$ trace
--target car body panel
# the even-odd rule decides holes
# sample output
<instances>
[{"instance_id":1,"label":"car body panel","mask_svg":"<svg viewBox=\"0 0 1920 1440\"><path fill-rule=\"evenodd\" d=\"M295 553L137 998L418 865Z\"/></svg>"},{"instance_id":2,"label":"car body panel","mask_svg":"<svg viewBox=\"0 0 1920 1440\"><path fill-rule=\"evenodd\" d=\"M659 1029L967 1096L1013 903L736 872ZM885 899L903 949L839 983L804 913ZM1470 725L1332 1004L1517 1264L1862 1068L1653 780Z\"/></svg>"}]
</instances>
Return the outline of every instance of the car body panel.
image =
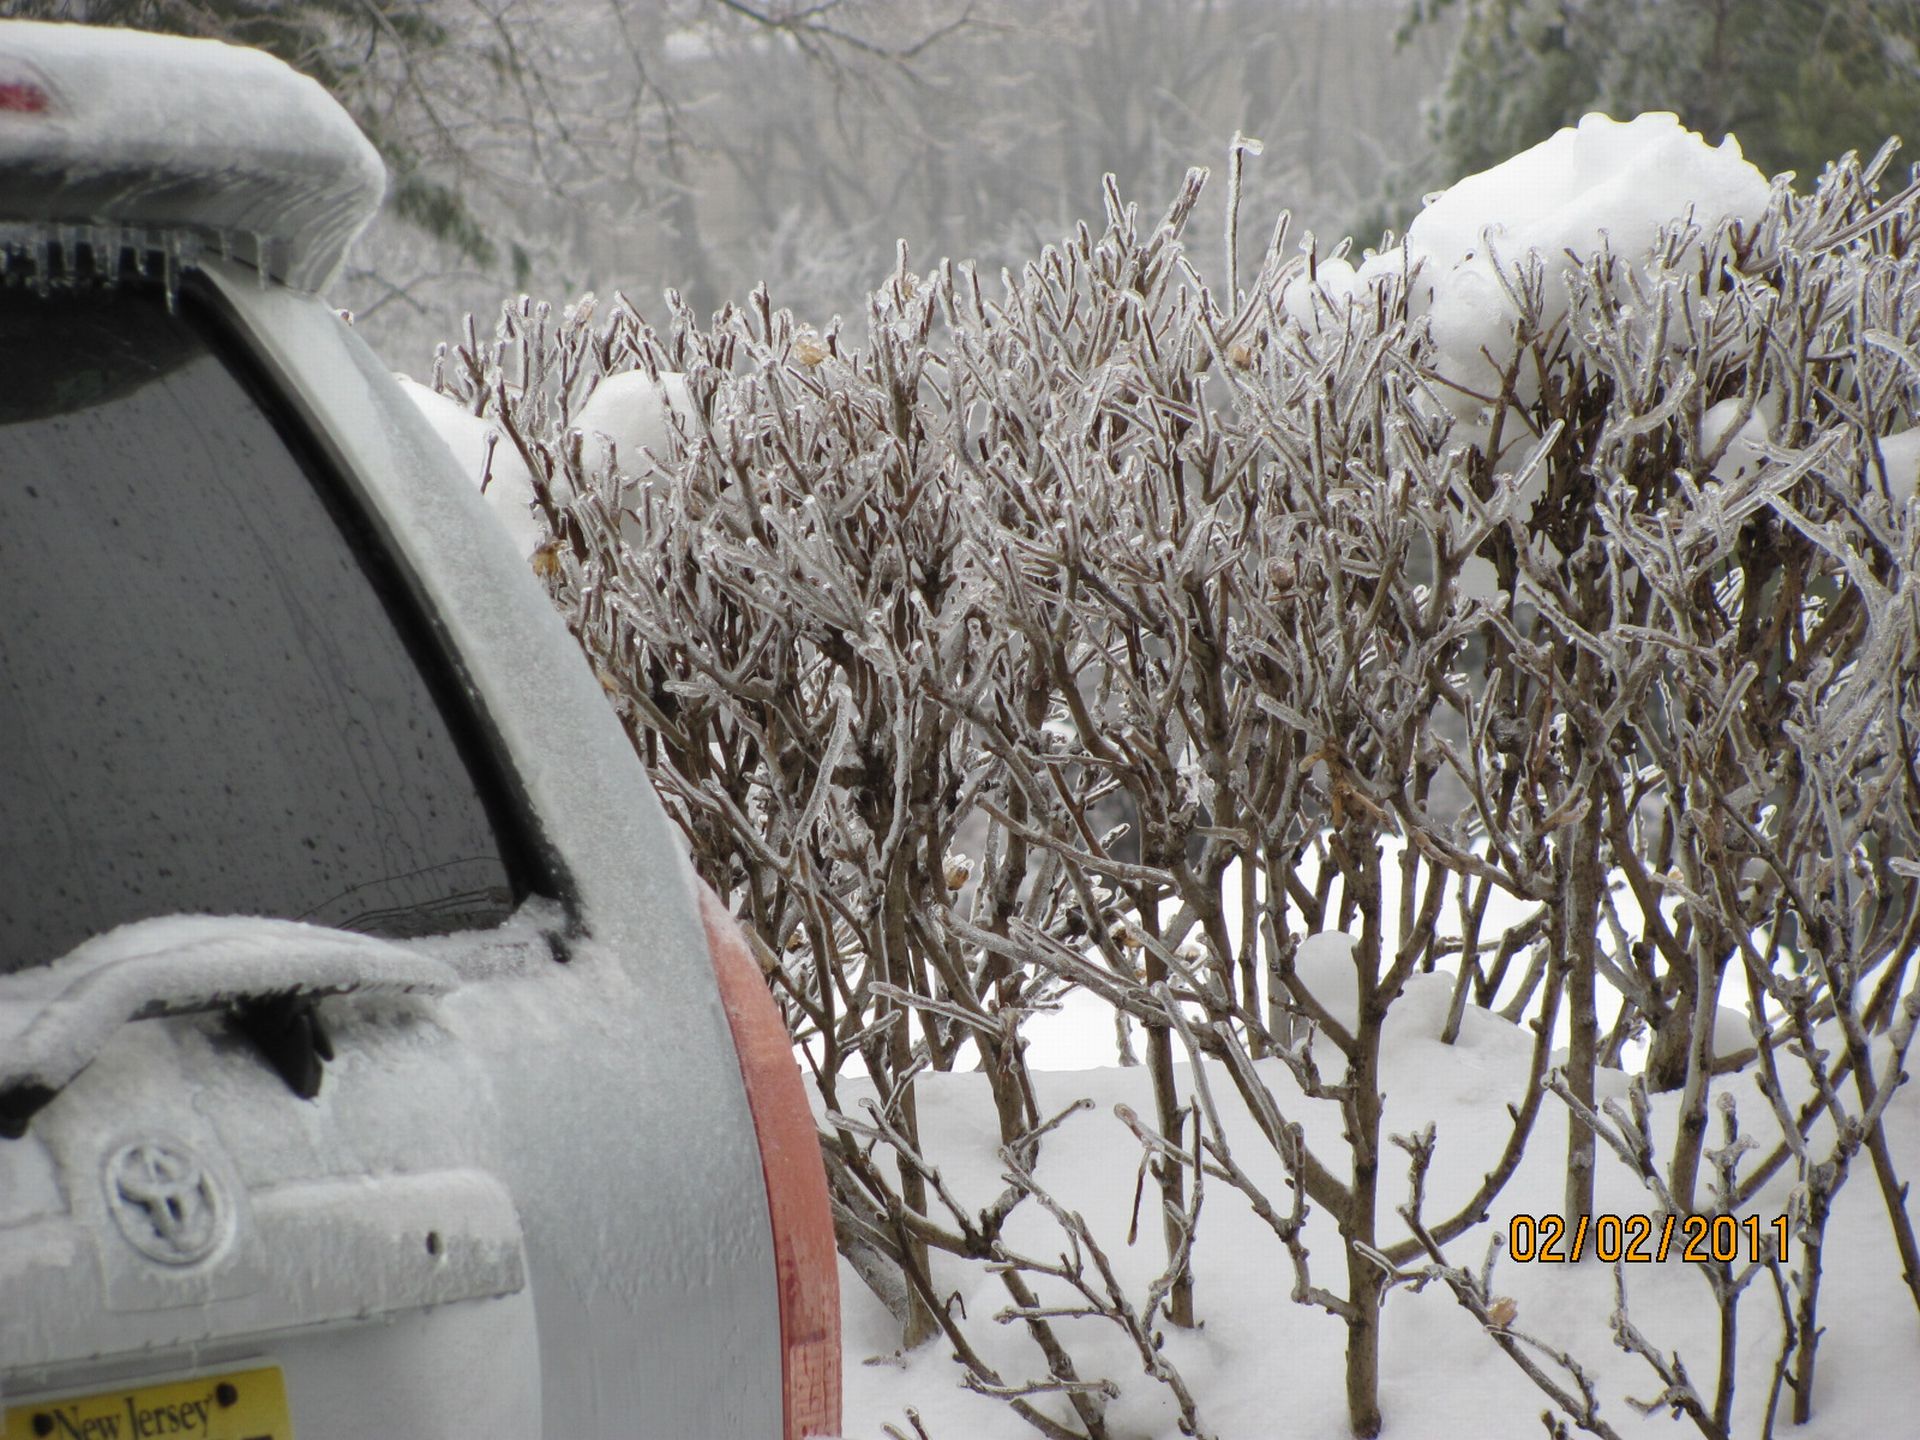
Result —
<instances>
[{"instance_id":1,"label":"car body panel","mask_svg":"<svg viewBox=\"0 0 1920 1440\"><path fill-rule=\"evenodd\" d=\"M777 1430L778 1315L764 1177L734 1046L714 981L685 844L666 816L605 696L484 503L377 357L326 307L287 288L259 288L246 271L208 266L258 353L341 452L340 470L367 486L366 504L429 599L485 719L511 763L545 841L561 858L584 936L571 943L569 964L487 987L465 987L441 1003L448 1025L478 1052L494 1080L501 1150L527 1231L549 1401L549 1435L588 1435L608 1416L633 1415L633 1434L688 1435L719 1424L731 1435ZM729 1407L717 1407L713 1376L735 1377ZM598 1169L583 1173L580 1156L598 1157Z\"/></svg>"},{"instance_id":2,"label":"car body panel","mask_svg":"<svg viewBox=\"0 0 1920 1440\"><path fill-rule=\"evenodd\" d=\"M174 1015L129 1022L16 1141L0 1141L0 1294L33 1297L0 1322L0 1380L9 1400L258 1358L284 1367L295 1424L318 1435L393 1432L417 1435L680 1436L778 1434L782 1358L765 1181L738 1062L714 981L689 861L610 707L524 565L426 422L345 324L313 296L259 282L246 267L206 258L202 298L217 307L355 495L439 636L562 897L532 903L505 931L406 941L459 977L446 995L338 996L319 1002L336 1051L316 1098L304 1102L213 1014ZM137 1254L115 1230L112 1157L137 1145L183 1153L228 1204L232 1238L213 1258L172 1271ZM0 977L0 1002L37 978ZM360 1366L366 1382L325 1383Z\"/></svg>"}]
</instances>

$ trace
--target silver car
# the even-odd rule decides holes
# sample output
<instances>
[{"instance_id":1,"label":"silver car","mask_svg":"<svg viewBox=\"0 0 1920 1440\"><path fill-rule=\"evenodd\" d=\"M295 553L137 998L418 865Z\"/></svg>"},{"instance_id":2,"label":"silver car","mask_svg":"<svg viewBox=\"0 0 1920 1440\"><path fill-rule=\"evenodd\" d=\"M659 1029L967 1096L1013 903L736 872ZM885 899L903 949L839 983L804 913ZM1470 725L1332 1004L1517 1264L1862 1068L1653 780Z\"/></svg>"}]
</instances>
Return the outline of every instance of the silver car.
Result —
<instances>
[{"instance_id":1,"label":"silver car","mask_svg":"<svg viewBox=\"0 0 1920 1440\"><path fill-rule=\"evenodd\" d=\"M0 22L0 1300L0 1436L100 1440L374 1437L797 1437L838 1428L839 1356L834 1244L813 1124L785 1034L737 929L696 877L612 711L526 566L387 370L317 295L377 206L385 179L374 151L322 89L264 55L202 41Z\"/></svg>"}]
</instances>

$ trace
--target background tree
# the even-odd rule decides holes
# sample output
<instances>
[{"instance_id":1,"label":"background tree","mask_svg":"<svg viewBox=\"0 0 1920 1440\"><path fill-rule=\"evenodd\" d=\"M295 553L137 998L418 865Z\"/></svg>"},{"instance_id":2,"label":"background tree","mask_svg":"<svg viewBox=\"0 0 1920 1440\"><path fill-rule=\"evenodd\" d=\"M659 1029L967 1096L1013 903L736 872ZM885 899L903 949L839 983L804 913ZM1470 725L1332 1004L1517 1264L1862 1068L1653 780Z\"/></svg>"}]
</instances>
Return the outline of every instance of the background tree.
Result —
<instances>
[{"instance_id":1,"label":"background tree","mask_svg":"<svg viewBox=\"0 0 1920 1440\"><path fill-rule=\"evenodd\" d=\"M357 248L333 295L393 364L419 372L465 313L493 314L503 290L565 295L619 289L649 307L670 287L703 317L766 281L776 300L816 323L859 312L904 238L915 261L973 258L987 275L1021 263L1102 205L1100 176L1113 172L1128 193L1171 194L1189 164L1218 162L1236 130L1266 143L1244 174L1242 213L1262 232L1281 208L1321 236L1347 233L1378 185L1384 158L1420 146L1420 105L1443 66L1451 21L1383 56L1380 37L1402 0L1061 0L1041 7L1005 0L247 0L0 0L0 15L132 26L258 44L327 85L378 144L395 179L386 212ZM1211 187L1194 219L1195 234L1219 235L1225 187ZM1221 248L1210 244L1196 260L1211 273Z\"/></svg>"},{"instance_id":2,"label":"background tree","mask_svg":"<svg viewBox=\"0 0 1920 1440\"><path fill-rule=\"evenodd\" d=\"M1421 178L1434 185L1479 171L1597 109L1623 119L1648 110L1670 110L1711 141L1735 133L1747 157L1769 175L1790 169L1810 181L1830 159L1851 149L1869 155L1920 112L1920 9L1908 0L1414 0L1402 40L1449 21L1458 25L1444 83L1430 115L1431 153Z\"/></svg>"}]
</instances>

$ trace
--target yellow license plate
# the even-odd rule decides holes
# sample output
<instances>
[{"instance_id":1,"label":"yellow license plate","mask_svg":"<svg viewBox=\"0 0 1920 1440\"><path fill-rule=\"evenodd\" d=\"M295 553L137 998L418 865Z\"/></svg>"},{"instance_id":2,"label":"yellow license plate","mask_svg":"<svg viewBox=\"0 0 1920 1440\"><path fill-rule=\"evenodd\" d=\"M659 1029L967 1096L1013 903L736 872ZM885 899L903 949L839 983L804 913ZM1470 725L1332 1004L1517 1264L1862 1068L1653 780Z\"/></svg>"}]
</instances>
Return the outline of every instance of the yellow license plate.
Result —
<instances>
[{"instance_id":1,"label":"yellow license plate","mask_svg":"<svg viewBox=\"0 0 1920 1440\"><path fill-rule=\"evenodd\" d=\"M12 1404L4 1411L0 1440L294 1440L282 1375L276 1366L84 1395Z\"/></svg>"}]
</instances>

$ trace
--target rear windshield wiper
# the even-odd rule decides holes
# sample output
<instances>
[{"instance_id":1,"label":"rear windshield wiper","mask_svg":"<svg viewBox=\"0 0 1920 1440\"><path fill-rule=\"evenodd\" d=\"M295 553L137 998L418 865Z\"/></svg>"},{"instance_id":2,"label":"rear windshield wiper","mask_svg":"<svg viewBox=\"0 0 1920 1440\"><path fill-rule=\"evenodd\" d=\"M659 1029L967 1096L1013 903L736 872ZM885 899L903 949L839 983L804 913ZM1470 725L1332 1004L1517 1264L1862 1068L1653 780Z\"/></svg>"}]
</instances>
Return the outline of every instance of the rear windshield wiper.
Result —
<instances>
[{"instance_id":1,"label":"rear windshield wiper","mask_svg":"<svg viewBox=\"0 0 1920 1440\"><path fill-rule=\"evenodd\" d=\"M121 1026L142 1019L225 1010L297 1093L309 1099L319 1091L320 1064L332 1051L313 1006L326 995L441 994L455 987L458 977L448 965L384 939L290 921L250 917L174 916L134 922L89 940L52 964L0 976L0 1138L20 1138L33 1117L100 1054Z\"/></svg>"}]
</instances>

